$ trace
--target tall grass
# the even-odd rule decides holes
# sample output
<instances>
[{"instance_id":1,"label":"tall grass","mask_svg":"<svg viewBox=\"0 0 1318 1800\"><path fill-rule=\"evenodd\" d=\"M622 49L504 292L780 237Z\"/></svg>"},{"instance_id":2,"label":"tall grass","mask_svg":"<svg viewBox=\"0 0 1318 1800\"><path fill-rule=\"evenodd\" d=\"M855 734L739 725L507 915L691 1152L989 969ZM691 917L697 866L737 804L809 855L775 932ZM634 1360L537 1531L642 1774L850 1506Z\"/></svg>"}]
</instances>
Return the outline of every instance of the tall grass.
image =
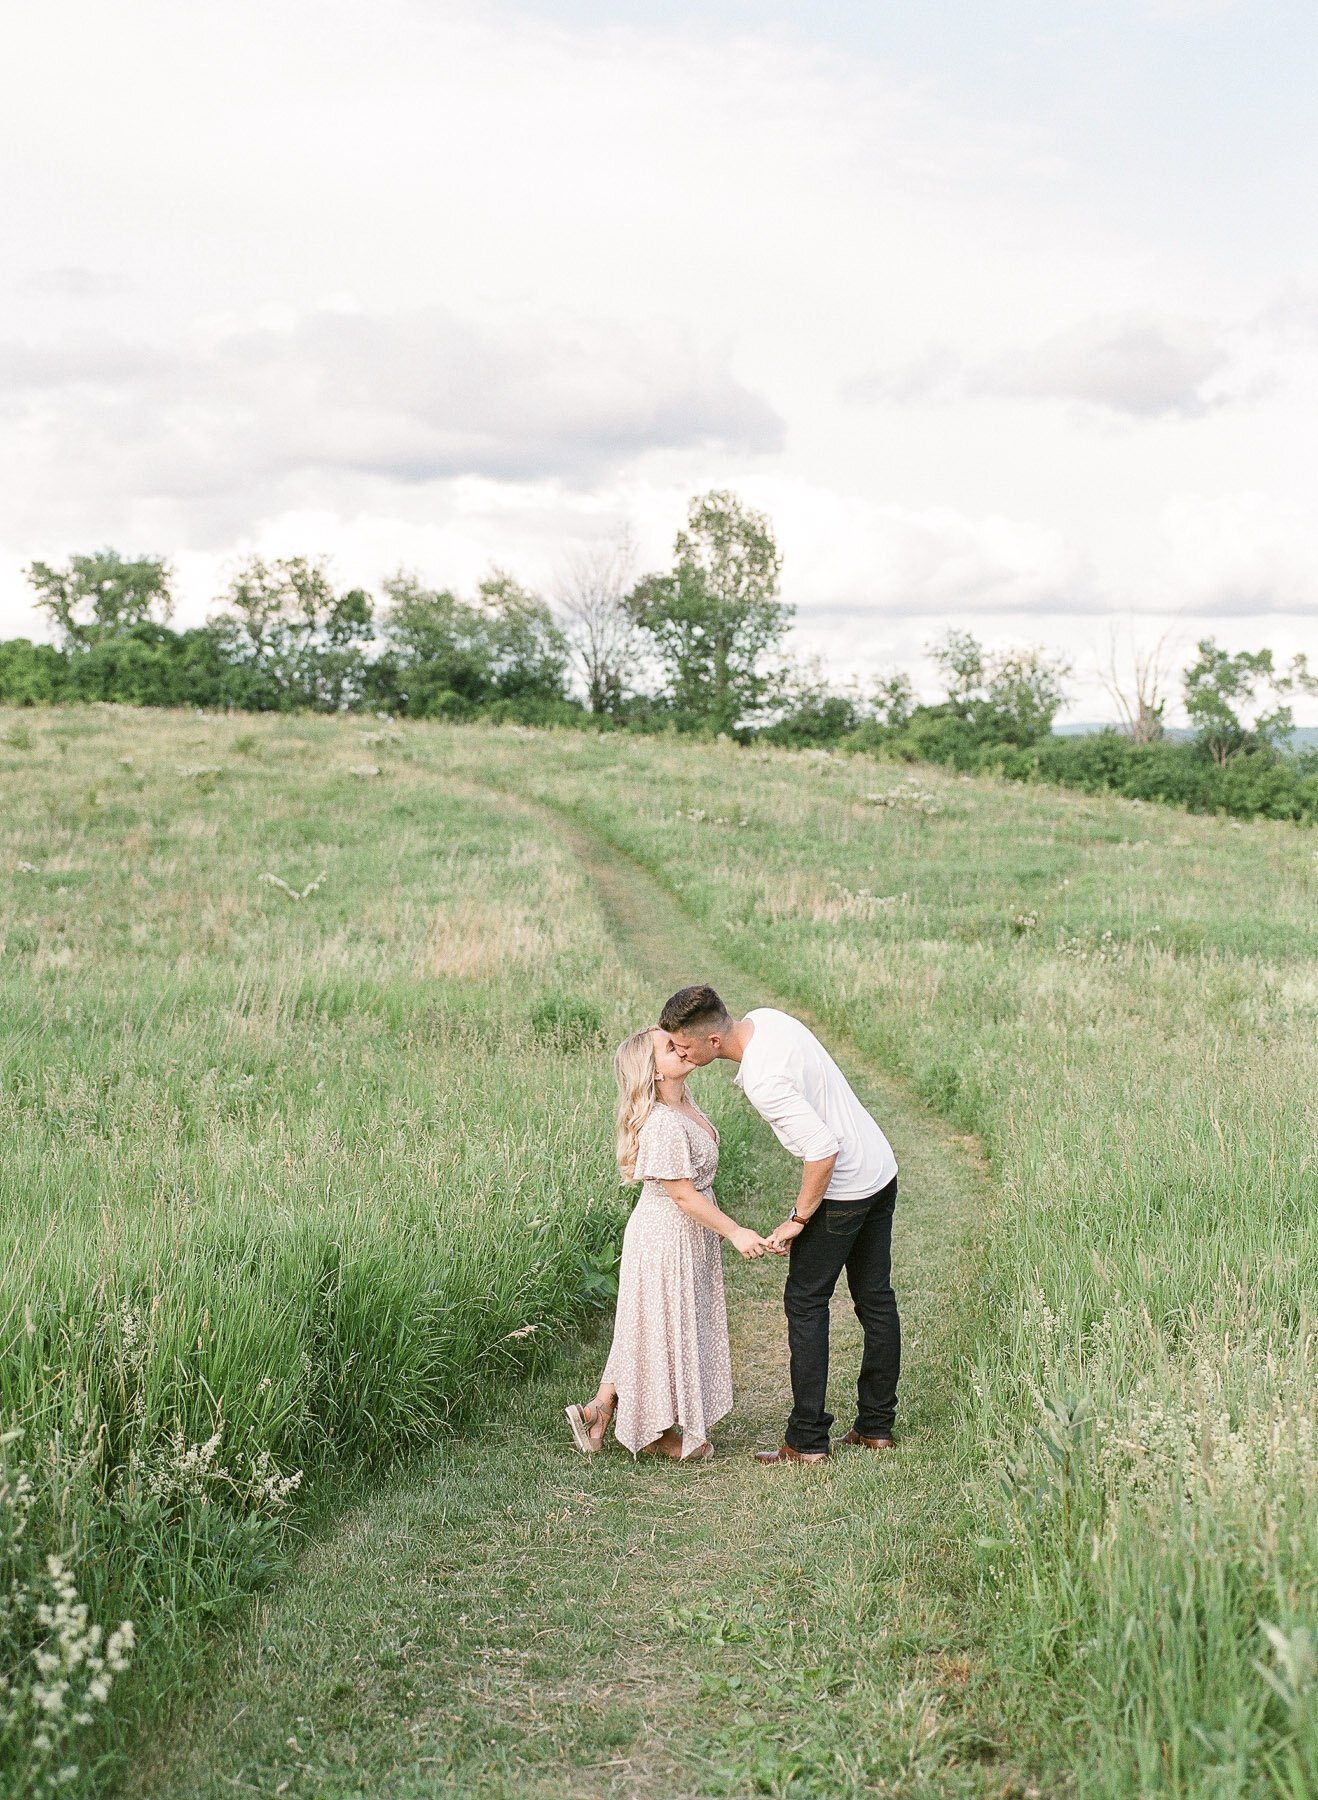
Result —
<instances>
[{"instance_id":1,"label":"tall grass","mask_svg":"<svg viewBox=\"0 0 1318 1800\"><path fill-rule=\"evenodd\" d=\"M966 1375L962 1434L981 1469L983 1623L1015 1694L1019 1730L1074 1764L1077 1791L1092 1796L1300 1796L1318 1791L1318 1320L1318 854L1313 833L1285 825L1190 818L1151 807L924 772L904 779L843 756L583 743L563 735L528 763L504 736L453 737L453 755L581 814L659 872L720 936L728 953L866 1044L989 1149L1001 1200L983 1235L983 1342Z\"/></svg>"},{"instance_id":2,"label":"tall grass","mask_svg":"<svg viewBox=\"0 0 1318 1800\"><path fill-rule=\"evenodd\" d=\"M623 1208L606 1162L607 1062L591 1050L645 1011L552 824L516 795L575 812L660 873L740 964L862 1042L989 1150L1000 1201L984 1224L980 1343L965 1372L961 1448L980 1471L980 1617L1024 1746L1073 1765L1081 1795L1298 1799L1318 1788L1318 1515L1313 1298L1318 1289L1318 865L1312 833L924 772L899 778L856 758L425 726L363 734L359 721L223 721L101 710L41 716L0 760L0 992L8 1027L0 1075L4 1467L0 1474L0 1635L19 1682L0 1698L6 1756L30 1786L85 1758L73 1726L112 1678L155 1695L198 1624L269 1575L288 1510L443 1428L478 1386L527 1365L543 1333L586 1303ZM108 1667L108 1632L129 1617L147 1642L133 1675Z\"/></svg>"},{"instance_id":3,"label":"tall grass","mask_svg":"<svg viewBox=\"0 0 1318 1800\"><path fill-rule=\"evenodd\" d=\"M253 725L106 709L35 719L0 764L0 1007L0 1726L0 1785L15 1795L95 1782L96 1753L113 1750L116 1703L142 1709L183 1676L202 1627L279 1569L297 1509L324 1505L345 1476L384 1466L448 1427L479 1388L531 1366L542 1343L604 1290L623 1202L610 1161L608 1062L596 1048L632 1027L641 1007L573 862L535 820L454 791L391 732L362 748L360 724L298 720Z\"/></svg>"}]
</instances>

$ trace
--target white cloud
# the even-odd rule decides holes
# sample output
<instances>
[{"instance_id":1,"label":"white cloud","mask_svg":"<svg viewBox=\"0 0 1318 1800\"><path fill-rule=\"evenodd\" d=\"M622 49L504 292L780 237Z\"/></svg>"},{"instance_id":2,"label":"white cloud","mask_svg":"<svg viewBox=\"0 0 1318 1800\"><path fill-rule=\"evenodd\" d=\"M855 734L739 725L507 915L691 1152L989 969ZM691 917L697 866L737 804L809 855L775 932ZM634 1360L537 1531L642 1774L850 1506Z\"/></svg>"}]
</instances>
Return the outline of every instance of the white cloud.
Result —
<instances>
[{"instance_id":1,"label":"white cloud","mask_svg":"<svg viewBox=\"0 0 1318 1800\"><path fill-rule=\"evenodd\" d=\"M1304 226L1260 231L1251 257L1205 198L1170 230L1152 216L1141 139L1112 127L1101 171L1068 160L1055 123L1067 96L994 114L986 82L975 111L901 68L771 32L718 33L704 17L651 28L559 27L451 0L233 0L223 8L49 0L6 23L14 58L29 74L6 95L0 149L12 269L0 294L0 632L31 626L21 564L110 541L176 558L186 618L201 616L228 559L247 550L333 552L344 579L369 583L404 560L435 580L469 584L492 557L546 582L564 543L631 518L648 564L665 556L688 494L733 485L771 513L786 551L785 584L808 637L846 666L861 638L886 660L952 621L1081 651L1113 608L1199 618L1236 631L1272 607L1309 605L1311 470L1318 458L1318 333ZM1248 165L1261 208L1271 192L1262 163ZM871 403L839 397L857 369ZM1270 612L1281 634L1313 614Z\"/></svg>"},{"instance_id":2,"label":"white cloud","mask_svg":"<svg viewBox=\"0 0 1318 1800\"><path fill-rule=\"evenodd\" d=\"M1209 621L1278 615L1309 619L1311 636L1318 638L1318 518L1312 508L1283 503L1274 496L1257 490L1223 496L1179 496L1168 503L1162 518L1164 549L1157 566L1163 589L1183 612Z\"/></svg>"},{"instance_id":3,"label":"white cloud","mask_svg":"<svg viewBox=\"0 0 1318 1800\"><path fill-rule=\"evenodd\" d=\"M130 291L132 284L119 274L77 265L66 265L33 269L12 282L13 292L42 301L75 302L96 301Z\"/></svg>"},{"instance_id":4,"label":"white cloud","mask_svg":"<svg viewBox=\"0 0 1318 1800\"><path fill-rule=\"evenodd\" d=\"M530 318L477 327L437 307L389 315L316 310L282 327L223 331L210 341L162 348L95 338L32 347L0 344L0 404L7 401L19 454L7 472L12 496L26 490L37 513L42 489L64 470L79 471L83 504L175 503L175 530L187 541L243 516L255 520L301 500L318 479L331 481L344 504L378 504L382 490L470 477L590 485L640 455L689 447L741 455L779 450L783 427L771 408L729 373L727 351L667 325Z\"/></svg>"},{"instance_id":5,"label":"white cloud","mask_svg":"<svg viewBox=\"0 0 1318 1800\"><path fill-rule=\"evenodd\" d=\"M1220 382L1229 365L1229 353L1219 334L1197 321L1122 320L1098 321L1061 334L1029 351L1017 351L983 367L974 383L983 392L1028 398L1085 400L1135 418L1196 417L1224 398Z\"/></svg>"},{"instance_id":6,"label":"white cloud","mask_svg":"<svg viewBox=\"0 0 1318 1800\"><path fill-rule=\"evenodd\" d=\"M1193 419L1233 401L1257 397L1263 382L1250 372L1246 345L1228 329L1200 319L1136 314L1125 317L1086 319L1034 344L1013 346L976 362L967 362L946 347L934 346L904 366L855 377L841 384L843 398L860 403L941 404L978 397L1083 403L1132 420Z\"/></svg>"},{"instance_id":7,"label":"white cloud","mask_svg":"<svg viewBox=\"0 0 1318 1800\"><path fill-rule=\"evenodd\" d=\"M1107 605L1083 552L1058 531L1033 520L993 514L971 516L950 507L916 509L841 496L800 484L773 484L773 513L792 578L791 589L804 617L835 622L851 636L867 624L883 628L888 621L925 620L935 625L950 614L1023 617L1106 611Z\"/></svg>"}]
</instances>

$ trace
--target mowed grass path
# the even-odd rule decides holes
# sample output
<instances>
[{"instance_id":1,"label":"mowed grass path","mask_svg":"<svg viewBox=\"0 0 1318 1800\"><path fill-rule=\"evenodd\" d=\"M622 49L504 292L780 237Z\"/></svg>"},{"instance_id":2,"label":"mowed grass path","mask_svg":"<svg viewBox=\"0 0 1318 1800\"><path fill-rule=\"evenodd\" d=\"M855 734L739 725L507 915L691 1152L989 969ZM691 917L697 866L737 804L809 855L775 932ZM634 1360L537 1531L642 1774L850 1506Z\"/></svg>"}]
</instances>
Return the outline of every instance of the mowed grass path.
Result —
<instances>
[{"instance_id":1,"label":"mowed grass path","mask_svg":"<svg viewBox=\"0 0 1318 1800\"><path fill-rule=\"evenodd\" d=\"M1026 1791L1028 1753L995 1728L999 1698L965 1622L976 1614L964 1470L956 1466L952 1412L971 1307L966 1252L992 1206L972 1149L830 1033L834 1047L895 1142L902 1168L894 1263L906 1335L899 1452L887 1457L840 1453L825 1470L759 1471L748 1453L779 1438L788 1397L780 1264L728 1262L738 1407L716 1434L717 1461L700 1469L636 1462L618 1449L588 1461L570 1447L561 1406L592 1391L608 1339L601 1333L518 1392L489 1391L470 1429L350 1515L306 1556L294 1581L259 1605L215 1663L201 1701L140 1749L126 1794L181 1800L242 1794L353 1797L715 1796L1009 1795ZM562 832L591 875L621 947L656 998L687 979L713 979L739 1008L774 999L739 973L653 877L575 825ZM764 1129L727 1205L764 1230L782 1216L795 1171ZM833 1403L842 1430L852 1417L858 1336L843 1294L836 1303ZM722 1065L696 1078L698 1098L722 1121L744 1106ZM516 799L489 796L503 817L530 811Z\"/></svg>"}]
</instances>

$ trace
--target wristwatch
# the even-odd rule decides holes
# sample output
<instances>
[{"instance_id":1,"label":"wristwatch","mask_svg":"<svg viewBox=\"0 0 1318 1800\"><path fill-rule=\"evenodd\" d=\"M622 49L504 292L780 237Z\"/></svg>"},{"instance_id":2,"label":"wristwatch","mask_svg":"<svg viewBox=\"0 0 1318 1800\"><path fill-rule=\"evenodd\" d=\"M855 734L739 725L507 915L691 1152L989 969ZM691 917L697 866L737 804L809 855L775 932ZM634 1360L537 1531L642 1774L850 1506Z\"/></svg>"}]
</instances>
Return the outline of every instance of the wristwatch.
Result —
<instances>
[{"instance_id":1,"label":"wristwatch","mask_svg":"<svg viewBox=\"0 0 1318 1800\"><path fill-rule=\"evenodd\" d=\"M803 1225L809 1222L808 1219L804 1219L799 1217L794 1204L789 1222L797 1223Z\"/></svg>"}]
</instances>

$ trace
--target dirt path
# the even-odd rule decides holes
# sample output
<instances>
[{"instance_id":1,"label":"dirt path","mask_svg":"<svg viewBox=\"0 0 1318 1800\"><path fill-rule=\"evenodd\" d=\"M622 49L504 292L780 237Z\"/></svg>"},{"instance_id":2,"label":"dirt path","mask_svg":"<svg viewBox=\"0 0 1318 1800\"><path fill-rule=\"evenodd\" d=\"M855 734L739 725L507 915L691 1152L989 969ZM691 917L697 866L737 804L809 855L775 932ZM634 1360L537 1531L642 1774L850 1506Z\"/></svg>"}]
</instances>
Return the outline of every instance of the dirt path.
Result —
<instances>
[{"instance_id":1,"label":"dirt path","mask_svg":"<svg viewBox=\"0 0 1318 1800\"><path fill-rule=\"evenodd\" d=\"M780 1266L728 1264L738 1408L717 1434L718 1460L699 1470L608 1455L587 1461L567 1445L562 1402L592 1391L603 1348L598 1336L344 1521L304 1559L298 1580L258 1607L223 1655L209 1692L168 1738L148 1747L125 1793L171 1800L251 1794L337 1800L462 1796L482 1800L735 1796L1003 1796L1025 1791L999 1733L983 1719L992 1707L991 1678L976 1660L967 1519L950 1434L968 1233L987 1197L970 1148L832 1034L829 1041L894 1141L902 1166L894 1265L907 1338L896 1454L839 1453L823 1470L760 1471L748 1451L778 1441L787 1402ZM699 973L739 1008L774 998L733 966L653 876L574 823L560 831L590 872L621 948L659 996ZM747 1215L766 1229L791 1191L792 1168L764 1130L745 1176L750 1193L773 1197ZM840 1299L836 1304L833 1408L845 1422L858 1354L855 1325Z\"/></svg>"}]
</instances>

